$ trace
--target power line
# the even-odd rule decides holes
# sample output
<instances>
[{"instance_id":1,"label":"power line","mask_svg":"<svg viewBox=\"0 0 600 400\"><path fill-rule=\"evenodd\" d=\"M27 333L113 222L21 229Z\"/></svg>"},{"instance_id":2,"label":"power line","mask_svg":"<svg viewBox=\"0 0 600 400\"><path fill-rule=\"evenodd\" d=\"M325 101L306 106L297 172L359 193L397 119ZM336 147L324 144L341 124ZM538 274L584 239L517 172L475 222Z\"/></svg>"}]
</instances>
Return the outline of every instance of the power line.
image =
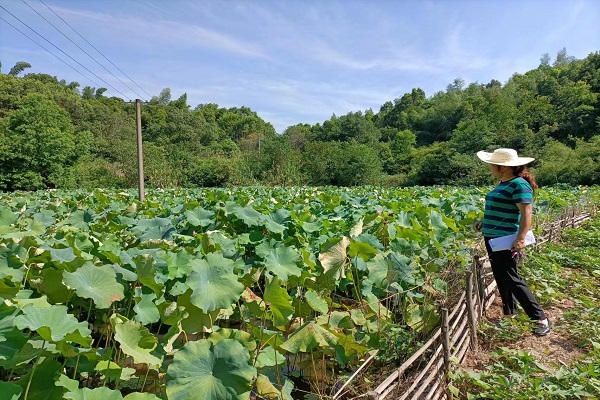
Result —
<instances>
[{"instance_id":1,"label":"power line","mask_svg":"<svg viewBox=\"0 0 600 400\"><path fill-rule=\"evenodd\" d=\"M58 56L25 33L18 28L16 27L1 16L0 15L0 19L2 20L29 39L36 44L49 53L62 62L75 71L94 84L94 85L99 87L100 85L92 79L88 77L71 65Z\"/></svg>"},{"instance_id":2,"label":"power line","mask_svg":"<svg viewBox=\"0 0 600 400\"><path fill-rule=\"evenodd\" d=\"M50 44L79 65L87 71L103 82L110 87L116 92L131 101L131 99L102 78L86 67L47 39L40 34L34 29L13 14L0 4L0 8L1 8L28 28L40 37Z\"/></svg>"},{"instance_id":3,"label":"power line","mask_svg":"<svg viewBox=\"0 0 600 400\"><path fill-rule=\"evenodd\" d=\"M42 0L38 0L43 4L53 13L59 18L81 38L89 45L95 50L111 64L119 71L139 88L149 96L151 97L153 96L149 93L142 87L138 84L130 77L109 59L105 55L86 39L66 21Z\"/></svg>"},{"instance_id":4,"label":"power line","mask_svg":"<svg viewBox=\"0 0 600 400\"><path fill-rule=\"evenodd\" d=\"M118 80L131 91L135 93L140 99L142 96L124 82L93 57L85 50L82 48L64 33L41 14L27 3L25 0L20 0L26 5L49 24L56 30L60 33L67 39L94 61L115 78Z\"/></svg>"}]
</instances>

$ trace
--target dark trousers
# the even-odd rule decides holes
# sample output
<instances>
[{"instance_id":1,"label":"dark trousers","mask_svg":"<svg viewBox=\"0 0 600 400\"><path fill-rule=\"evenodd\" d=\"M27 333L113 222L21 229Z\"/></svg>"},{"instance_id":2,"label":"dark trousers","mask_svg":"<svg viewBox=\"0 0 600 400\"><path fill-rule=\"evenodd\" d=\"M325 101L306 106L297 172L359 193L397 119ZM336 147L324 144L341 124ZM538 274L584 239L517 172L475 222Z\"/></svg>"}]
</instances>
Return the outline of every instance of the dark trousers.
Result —
<instances>
[{"instance_id":1,"label":"dark trousers","mask_svg":"<svg viewBox=\"0 0 600 400\"><path fill-rule=\"evenodd\" d=\"M507 250L492 252L489 243L489 239L486 237L485 242L493 272L496 281L503 305L503 310L505 315L512 315L517 313L517 301L531 320L542 320L546 318L545 314L523 278L519 274L517 270L518 260L512 256L512 250Z\"/></svg>"}]
</instances>

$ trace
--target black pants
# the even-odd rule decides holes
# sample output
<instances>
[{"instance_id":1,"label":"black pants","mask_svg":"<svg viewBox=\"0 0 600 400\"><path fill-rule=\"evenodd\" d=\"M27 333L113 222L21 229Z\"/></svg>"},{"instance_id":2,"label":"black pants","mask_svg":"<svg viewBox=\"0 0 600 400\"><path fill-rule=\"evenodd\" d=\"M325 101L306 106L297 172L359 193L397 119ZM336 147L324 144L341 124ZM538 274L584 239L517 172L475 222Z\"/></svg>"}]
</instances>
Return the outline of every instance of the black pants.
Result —
<instances>
[{"instance_id":1,"label":"black pants","mask_svg":"<svg viewBox=\"0 0 600 400\"><path fill-rule=\"evenodd\" d=\"M493 272L503 304L503 310L505 315L513 315L517 313L517 300L531 320L542 320L546 318L545 314L523 278L519 274L517 270L517 259L512 257L512 250L507 250L492 252L489 243L489 239L486 237L485 242Z\"/></svg>"}]
</instances>

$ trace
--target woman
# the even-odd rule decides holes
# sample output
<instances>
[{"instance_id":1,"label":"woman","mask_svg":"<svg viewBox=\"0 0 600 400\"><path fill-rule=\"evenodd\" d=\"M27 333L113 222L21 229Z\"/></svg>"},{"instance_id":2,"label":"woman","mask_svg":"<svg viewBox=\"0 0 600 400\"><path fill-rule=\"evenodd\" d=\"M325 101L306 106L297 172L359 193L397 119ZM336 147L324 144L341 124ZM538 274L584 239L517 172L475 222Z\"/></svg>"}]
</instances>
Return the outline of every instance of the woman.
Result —
<instances>
[{"instance_id":1,"label":"woman","mask_svg":"<svg viewBox=\"0 0 600 400\"><path fill-rule=\"evenodd\" d=\"M514 149L498 149L491 153L481 151L476 154L480 159L490 165L493 176L501 182L486 196L484 219L476 224L476 229L482 231L494 275L502 301L505 316L513 318L517 312L517 301L535 324L533 333L538 336L545 336L551 332L552 326L536 299L524 280L517 272L518 256L525 246L525 237L531 226L533 193L538 187L532 174L525 168L526 164L532 162L535 158L519 157ZM490 239L514 234L518 234L512 245L512 249L493 252L489 244Z\"/></svg>"}]
</instances>

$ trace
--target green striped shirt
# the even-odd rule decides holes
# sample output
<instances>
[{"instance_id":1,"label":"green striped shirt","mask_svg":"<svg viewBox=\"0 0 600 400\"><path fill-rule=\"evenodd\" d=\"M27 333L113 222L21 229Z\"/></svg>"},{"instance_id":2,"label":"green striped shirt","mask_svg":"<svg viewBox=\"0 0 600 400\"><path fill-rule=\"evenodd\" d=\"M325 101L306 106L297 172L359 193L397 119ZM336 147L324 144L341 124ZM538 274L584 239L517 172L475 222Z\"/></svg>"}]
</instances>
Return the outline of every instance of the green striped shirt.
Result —
<instances>
[{"instance_id":1,"label":"green striped shirt","mask_svg":"<svg viewBox=\"0 0 600 400\"><path fill-rule=\"evenodd\" d=\"M531 185L524 179L520 177L516 177L508 181L501 182L486 196L485 209L482 230L484 237L489 238L504 236L518 233L520 217L520 212L517 206L518 203L532 203L533 199L533 191Z\"/></svg>"}]
</instances>

